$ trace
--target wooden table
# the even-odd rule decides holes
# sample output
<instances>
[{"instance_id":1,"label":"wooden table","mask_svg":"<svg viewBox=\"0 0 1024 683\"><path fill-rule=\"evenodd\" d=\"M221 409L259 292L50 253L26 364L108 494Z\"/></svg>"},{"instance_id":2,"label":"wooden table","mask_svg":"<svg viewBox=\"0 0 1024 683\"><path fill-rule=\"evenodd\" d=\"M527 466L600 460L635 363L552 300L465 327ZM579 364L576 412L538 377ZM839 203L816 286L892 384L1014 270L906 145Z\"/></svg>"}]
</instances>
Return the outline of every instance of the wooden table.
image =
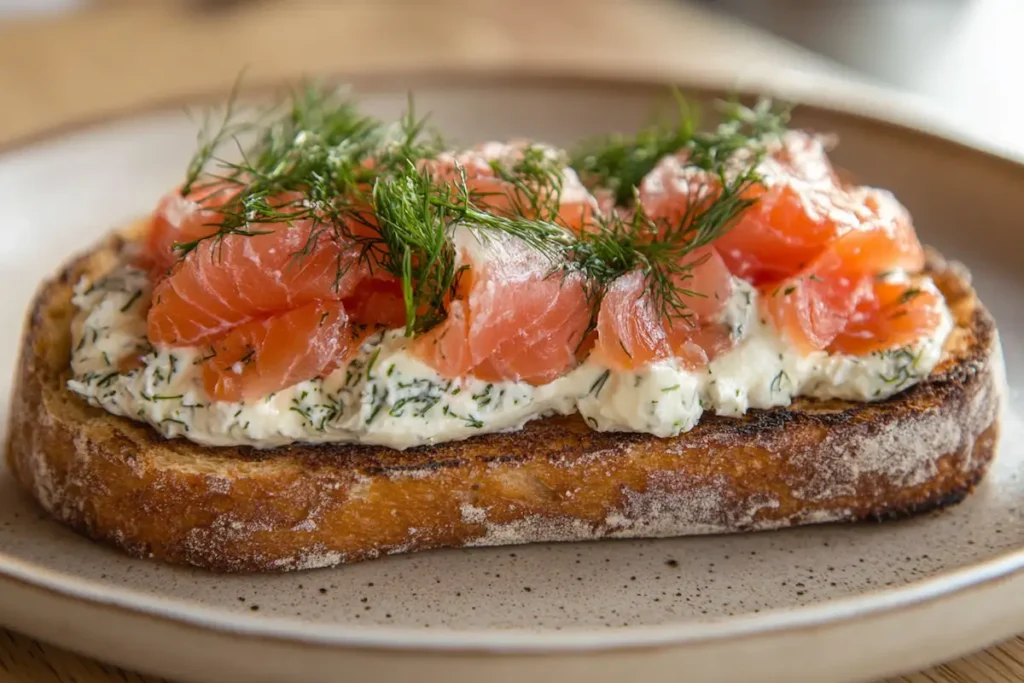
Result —
<instances>
[{"instance_id":1,"label":"wooden table","mask_svg":"<svg viewBox=\"0 0 1024 683\"><path fill-rule=\"evenodd\" d=\"M85 12L0 22L0 145L25 141L66 125L189 94L226 90L244 66L253 81L275 80L315 71L340 71L358 64L384 69L461 66L502 66L514 58L520 65L577 68L584 65L605 73L663 73L711 55L722 70L749 71L750 63L771 64L811 74L838 70L809 54L744 27L689 8L608 0L489 2L485 0L442 0L434 2L353 0L343 5L291 2L119 2L108 0ZM128 673L0 628L0 683L95 683L113 681L149 682L159 679ZM1018 638L967 658L893 680L920 683L927 681L969 683L1024 681L1024 640ZM269 60L265 49L278 35L304 35L300 49L277 49Z\"/></svg>"}]
</instances>

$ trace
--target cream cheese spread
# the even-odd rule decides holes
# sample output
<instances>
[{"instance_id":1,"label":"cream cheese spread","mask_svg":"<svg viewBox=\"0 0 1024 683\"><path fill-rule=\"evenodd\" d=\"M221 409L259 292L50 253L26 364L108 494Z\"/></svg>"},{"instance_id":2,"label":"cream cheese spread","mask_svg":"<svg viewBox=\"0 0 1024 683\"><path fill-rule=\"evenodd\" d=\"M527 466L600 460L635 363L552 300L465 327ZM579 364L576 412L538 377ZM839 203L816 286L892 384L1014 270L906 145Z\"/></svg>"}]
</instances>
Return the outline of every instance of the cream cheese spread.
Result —
<instances>
[{"instance_id":1,"label":"cream cheese spread","mask_svg":"<svg viewBox=\"0 0 1024 683\"><path fill-rule=\"evenodd\" d=\"M480 434L520 429L527 421L553 414L579 413L594 430L643 432L666 438L694 428L704 411L735 418L749 410L786 406L797 396L868 401L884 399L926 378L939 360L953 321L945 307L937 333L900 348L858 356L825 353L798 354L759 313L758 292L743 280L733 279L733 292L721 318L733 331L736 346L698 371L687 370L674 360L659 361L632 372L615 371L591 359L561 378L540 386L514 381L488 382L472 377L447 379L406 351L406 340L400 329L378 334L367 341L349 363L323 378L304 381L251 403L209 401L202 383L203 348L152 348L146 336L146 306L152 291L145 271L124 265L96 283L79 282L73 302L79 310L72 327L71 390L109 412L149 423L168 438L181 437L210 446L239 445L271 447L300 442L343 442L381 445L399 449L463 439ZM935 287L928 279L914 286Z\"/></svg>"}]
</instances>

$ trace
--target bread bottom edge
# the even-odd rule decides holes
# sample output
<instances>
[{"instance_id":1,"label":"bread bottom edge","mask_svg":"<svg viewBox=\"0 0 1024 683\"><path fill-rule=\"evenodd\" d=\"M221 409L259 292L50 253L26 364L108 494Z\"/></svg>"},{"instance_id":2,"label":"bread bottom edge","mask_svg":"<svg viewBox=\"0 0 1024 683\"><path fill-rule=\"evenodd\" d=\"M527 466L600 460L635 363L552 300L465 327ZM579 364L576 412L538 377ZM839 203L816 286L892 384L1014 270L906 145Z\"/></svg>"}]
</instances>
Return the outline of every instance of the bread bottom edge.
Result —
<instances>
[{"instance_id":1,"label":"bread bottom edge","mask_svg":"<svg viewBox=\"0 0 1024 683\"><path fill-rule=\"evenodd\" d=\"M364 561L395 554L464 547L477 548L545 543L588 542L603 540L655 539L748 533L827 524L863 524L901 521L948 509L964 501L984 479L994 459L999 432L999 421L995 420L974 440L969 452L947 454L937 460L948 460L966 465L963 469L945 471L936 478L907 490L907 496L898 501L882 500L865 505L861 500L850 506L834 505L826 508L810 509L784 517L771 516L771 506L751 511L747 520L718 524L696 523L668 505L659 513L648 513L643 520L630 520L610 514L602 524L571 517L536 515L501 524L487 523L484 530L472 529L463 537L435 543L405 544L345 552L318 545L284 556L269 557L260 552L235 554L223 547L197 545L183 553L180 548L155 547L123 528L94 525L82 509L65 505L46 506L38 495L32 495L34 502L79 534L135 557L158 560L175 565L186 565L222 573L310 570ZM35 490L23 477L17 476L24 489ZM472 518L472 509L463 511L463 517Z\"/></svg>"}]
</instances>

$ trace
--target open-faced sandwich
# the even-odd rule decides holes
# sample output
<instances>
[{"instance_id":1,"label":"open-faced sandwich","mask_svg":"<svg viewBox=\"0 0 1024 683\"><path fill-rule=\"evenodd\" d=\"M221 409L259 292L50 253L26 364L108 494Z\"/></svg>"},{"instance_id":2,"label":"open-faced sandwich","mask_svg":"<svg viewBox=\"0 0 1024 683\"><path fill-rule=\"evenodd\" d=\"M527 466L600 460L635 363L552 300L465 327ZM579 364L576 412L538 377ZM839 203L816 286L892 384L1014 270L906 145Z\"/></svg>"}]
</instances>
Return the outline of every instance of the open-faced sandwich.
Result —
<instances>
[{"instance_id":1,"label":"open-faced sandwich","mask_svg":"<svg viewBox=\"0 0 1024 683\"><path fill-rule=\"evenodd\" d=\"M787 115L769 106L725 106L717 129L697 134L689 121L588 141L575 154L525 140L452 148L411 113L391 125L363 115L342 94L310 87L277 115L226 124L204 138L180 185L161 199L149 217L112 235L43 284L30 312L13 398L8 457L16 477L49 512L81 532L135 554L221 570L279 570L314 567L427 548L742 531L820 522L895 518L957 502L980 480L994 455L1002 371L996 331L963 269L922 248L906 209L887 191L840 181L821 137L787 128ZM250 141L233 157L238 135Z\"/></svg>"}]
</instances>

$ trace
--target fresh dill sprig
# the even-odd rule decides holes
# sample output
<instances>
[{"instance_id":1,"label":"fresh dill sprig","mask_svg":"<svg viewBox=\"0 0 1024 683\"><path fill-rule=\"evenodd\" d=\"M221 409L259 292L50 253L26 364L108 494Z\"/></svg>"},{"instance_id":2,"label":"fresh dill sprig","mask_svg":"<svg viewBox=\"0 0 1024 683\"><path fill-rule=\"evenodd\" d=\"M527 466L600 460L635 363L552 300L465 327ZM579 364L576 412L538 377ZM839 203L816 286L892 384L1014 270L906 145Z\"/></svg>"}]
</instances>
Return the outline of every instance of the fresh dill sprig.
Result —
<instances>
[{"instance_id":1,"label":"fresh dill sprig","mask_svg":"<svg viewBox=\"0 0 1024 683\"><path fill-rule=\"evenodd\" d=\"M495 235L506 235L517 239L545 257L555 265L558 259L566 257L576 245L578 238L557 224L540 219L521 216L508 216L489 213L470 205L461 210L459 221L471 228L485 244L489 238L489 233Z\"/></svg>"},{"instance_id":2,"label":"fresh dill sprig","mask_svg":"<svg viewBox=\"0 0 1024 683\"><path fill-rule=\"evenodd\" d=\"M226 183L233 195L219 211L222 217L213 235L175 246L182 256L207 239L221 239L229 234L248 236L262 234L258 224L287 223L305 220L313 222L310 236L299 256L308 254L323 237L343 238L361 245L364 253L372 251L380 242L358 227L365 223L370 189L375 178L415 159L433 156L441 144L436 136L430 143L420 140L427 131L426 119L417 119L411 106L399 123L392 127L361 113L352 100L344 92L308 83L274 111L277 116L264 116L269 121L260 125L236 121L236 107L230 103L220 129L206 140L190 163L186 186L190 188L200 181ZM241 159L233 162L220 156L217 151L232 139ZM259 132L256 142L244 147L237 136L243 131Z\"/></svg>"},{"instance_id":3,"label":"fresh dill sprig","mask_svg":"<svg viewBox=\"0 0 1024 683\"><path fill-rule=\"evenodd\" d=\"M672 130L689 137L676 151L683 154L687 166L703 169L703 179L688 188L689 198L683 214L672 221L651 219L640 204L637 184L630 188L634 209L627 219L616 214L596 220L596 229L582 234L570 267L587 274L592 297L596 300L613 280L634 270L642 271L654 306L664 317L675 319L691 317L686 299L707 294L688 289L685 283L703 260L686 257L699 249L709 245L731 228L743 212L757 201L749 190L760 181L757 169L765 151L764 139L782 133L788 120L788 111L774 109L770 101L764 100L751 109L736 103L724 104L722 121L714 132L694 133L691 126L681 124ZM648 156L657 146L640 141L639 145L612 145L618 158L633 160L624 174L604 180L617 190L623 187L617 184L648 164L652 167L658 161ZM659 139L664 141L672 138L667 131ZM655 140L654 132L650 132L646 140Z\"/></svg>"},{"instance_id":4,"label":"fresh dill sprig","mask_svg":"<svg viewBox=\"0 0 1024 683\"><path fill-rule=\"evenodd\" d=\"M409 335L428 329L444 319L446 298L457 276L448 228L460 221L477 229L509 234L548 254L552 243L567 240L564 230L552 224L512 216L496 215L477 207L480 198L466 189L465 179L455 187L434 183L428 174L417 169L416 161L434 157L443 147L442 138L428 127L428 117L417 117L412 99L400 122L390 126L362 114L344 93L310 84L297 91L258 124L245 122L232 96L218 130L204 137L190 164L184 194L200 183L225 183L232 197L218 210L221 217L214 234L175 246L182 257L206 240L219 240L229 235L252 236L268 233L262 226L310 221L312 225L306 244L295 257L311 254L321 239L335 239L355 245L363 258L391 273L402 282L407 315L406 330ZM496 176L509 184L509 196L523 202L512 214L545 215L547 205L557 206L559 175L547 149L529 146L513 165L496 169ZM228 160L219 153L230 142L234 142L239 160ZM243 147L238 137L242 133L256 133L255 142Z\"/></svg>"},{"instance_id":5,"label":"fresh dill sprig","mask_svg":"<svg viewBox=\"0 0 1024 683\"><path fill-rule=\"evenodd\" d=\"M761 99L752 107L747 107L737 101L720 102L721 121L714 131L694 133L689 145L690 149L687 163L708 170L714 170L729 161L737 152L749 151L756 155L764 152L764 141L784 133L789 122L791 110L789 106L777 106L769 99Z\"/></svg>"},{"instance_id":6,"label":"fresh dill sprig","mask_svg":"<svg viewBox=\"0 0 1024 683\"><path fill-rule=\"evenodd\" d=\"M611 134L597 137L583 142L572 154L570 164L587 184L602 187L612 191L617 205L622 205L632 199L634 190L663 156L676 152L692 140L696 121L687 103L678 91L672 90L679 110L675 121L656 122L632 134Z\"/></svg>"},{"instance_id":7,"label":"fresh dill sprig","mask_svg":"<svg viewBox=\"0 0 1024 683\"><path fill-rule=\"evenodd\" d=\"M681 218L663 228L658 239L639 245L637 251L646 262L645 275L654 306L664 316L674 319L690 317L686 298L707 296L706 292L698 292L687 288L686 283L692 276L693 269L704 263L704 258L687 258L696 250L710 245L734 225L742 213L758 201L747 191L759 181L756 162L729 176L723 166L714 169L717 187L714 196L705 198L705 192L711 192L712 188L698 187L695 193L691 188L691 200Z\"/></svg>"},{"instance_id":8,"label":"fresh dill sprig","mask_svg":"<svg viewBox=\"0 0 1024 683\"><path fill-rule=\"evenodd\" d=\"M722 122L714 132L698 133L696 113L677 89L672 91L679 110L674 120L654 123L632 135L616 134L602 136L583 142L572 155L571 164L589 186L612 190L616 205L625 205L633 199L634 190L663 157L690 147L690 163L711 171L722 158L730 157L738 150L755 146L768 135L783 132L789 117L789 109L775 107L769 99L761 100L751 109L737 102L721 103Z\"/></svg>"},{"instance_id":9,"label":"fresh dill sprig","mask_svg":"<svg viewBox=\"0 0 1024 683\"><path fill-rule=\"evenodd\" d=\"M490 163L491 168L497 177L509 186L505 192L511 203L512 215L549 220L555 220L558 214L563 186L563 171L568 165L568 160L562 152L546 146L537 144L529 144L518 150L518 157L510 164L497 160ZM469 199L478 199L475 195Z\"/></svg>"},{"instance_id":10,"label":"fresh dill sprig","mask_svg":"<svg viewBox=\"0 0 1024 683\"><path fill-rule=\"evenodd\" d=\"M450 294L459 274L451 233L458 224L472 230L485 243L491 235L501 234L520 240L530 248L548 257L554 264L568 253L575 240L567 231L556 225L539 219L490 213L477 207L464 177L454 185L435 181L428 170L420 170L411 162L405 169L378 179L373 188L373 206L380 235L386 248L382 250L381 266L401 281L406 311L406 335L412 335L429 329L444 319Z\"/></svg>"},{"instance_id":11,"label":"fresh dill sprig","mask_svg":"<svg viewBox=\"0 0 1024 683\"><path fill-rule=\"evenodd\" d=\"M406 335L434 327L442 319L446 309L446 297L454 284L456 276L454 247L446 232L450 220L447 207L431 201L439 192L428 173L419 173L411 163L405 171L386 179L378 179L373 188L373 204L381 237L386 247L380 264L401 281L406 313Z\"/></svg>"},{"instance_id":12,"label":"fresh dill sprig","mask_svg":"<svg viewBox=\"0 0 1024 683\"><path fill-rule=\"evenodd\" d=\"M406 335L418 335L445 319L460 273L451 234L456 226L465 226L485 241L499 235L517 239L551 260L553 273L582 273L595 308L607 285L632 270L642 270L655 307L667 317L687 317L687 298L704 294L687 290L686 283L699 261L690 255L720 237L754 201L747 190L759 180L756 171L766 138L783 131L788 115L763 102L749 109L733 102L725 106L721 124L711 133L697 133L685 101L678 97L679 117L673 124L648 127L633 136L608 136L583 148L570 162L588 182L614 190L619 204L636 203L631 214L599 217L578 237L557 224L566 158L543 145L524 145L513 160L494 161L490 166L512 208L500 211L488 211L486 197L469 189L463 168L455 182L439 182L420 161L436 157L444 142L429 129L427 117L417 117L412 99L402 120L390 126L360 112L345 93L312 84L292 93L288 101L252 124L240 117L233 97L216 131L203 136L188 169L183 195L204 183L224 183L231 198L219 210L221 218L212 235L176 247L184 255L206 240L268 233L271 224L311 223L308 241L294 256L298 259L315 251L321 239L333 239L359 250L360 257L400 280L406 312ZM636 200L637 186L662 156L682 151L686 165L702 168L706 186L695 188L682 217L672 223L647 216ZM228 161L220 151L233 142L239 159ZM255 141L243 146L240 136L253 134ZM338 263L338 283L346 265Z\"/></svg>"},{"instance_id":13,"label":"fresh dill sprig","mask_svg":"<svg viewBox=\"0 0 1024 683\"><path fill-rule=\"evenodd\" d=\"M438 131L429 127L429 114L417 118L414 98L410 91L407 100L407 107L399 122L385 136L385 140L375 159L375 168L393 171L404 169L408 162L433 157L445 147L443 138Z\"/></svg>"},{"instance_id":14,"label":"fresh dill sprig","mask_svg":"<svg viewBox=\"0 0 1024 683\"><path fill-rule=\"evenodd\" d=\"M599 300L605 288L617 278L639 269L645 277L645 291L649 293L653 306L664 317L672 319L686 319L691 316L687 298L707 295L688 289L685 282L692 277L692 270L702 264L706 257L688 258L693 252L712 243L732 227L743 212L757 201L747 191L758 179L753 164L729 177L722 168L713 176L717 187L703 185L691 190L693 198L680 218L672 221L654 220L647 215L639 204L627 219L617 215L598 220L598 229L582 233L573 250L573 258L567 266L567 270L577 270L585 274L590 298L595 301Z\"/></svg>"},{"instance_id":15,"label":"fresh dill sprig","mask_svg":"<svg viewBox=\"0 0 1024 683\"><path fill-rule=\"evenodd\" d=\"M204 122L197 137L197 149L191 158L187 167L185 180L180 190L182 197L190 194L196 182L200 178L219 149L229 140L236 138L250 128L251 123L237 120L236 106L238 98L238 93L244 73L243 70L234 83L220 118L220 122L214 129L211 118L215 111L209 109L204 116Z\"/></svg>"}]
</instances>

